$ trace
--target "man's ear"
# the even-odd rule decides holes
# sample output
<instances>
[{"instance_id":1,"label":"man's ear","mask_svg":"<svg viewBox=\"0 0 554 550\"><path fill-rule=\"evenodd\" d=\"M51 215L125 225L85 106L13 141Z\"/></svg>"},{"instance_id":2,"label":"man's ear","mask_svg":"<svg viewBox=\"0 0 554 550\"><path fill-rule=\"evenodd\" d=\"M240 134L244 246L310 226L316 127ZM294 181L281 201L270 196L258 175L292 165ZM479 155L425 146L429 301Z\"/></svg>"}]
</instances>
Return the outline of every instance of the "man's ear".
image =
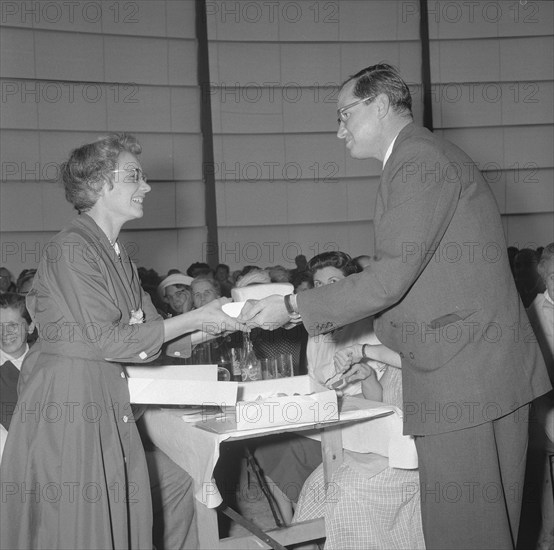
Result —
<instances>
[{"instance_id":1,"label":"man's ear","mask_svg":"<svg viewBox=\"0 0 554 550\"><path fill-rule=\"evenodd\" d=\"M374 101L377 108L377 113L379 118L382 118L388 114L390 107L390 101L387 95L382 93L376 97Z\"/></svg>"}]
</instances>

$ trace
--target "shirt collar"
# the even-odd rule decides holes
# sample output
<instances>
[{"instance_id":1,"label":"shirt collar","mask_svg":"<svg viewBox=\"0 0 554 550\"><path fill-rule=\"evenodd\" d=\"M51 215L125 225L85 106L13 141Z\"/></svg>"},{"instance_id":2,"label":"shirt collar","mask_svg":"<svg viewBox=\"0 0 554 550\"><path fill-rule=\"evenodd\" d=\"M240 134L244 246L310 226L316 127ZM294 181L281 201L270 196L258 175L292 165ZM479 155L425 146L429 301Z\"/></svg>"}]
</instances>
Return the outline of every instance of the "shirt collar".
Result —
<instances>
[{"instance_id":1,"label":"shirt collar","mask_svg":"<svg viewBox=\"0 0 554 550\"><path fill-rule=\"evenodd\" d=\"M15 358L9 354L4 351L0 349L0 365L2 365L9 360L18 370L21 370L21 366L29 350L28 344L26 344L25 351L19 358Z\"/></svg>"},{"instance_id":2,"label":"shirt collar","mask_svg":"<svg viewBox=\"0 0 554 550\"><path fill-rule=\"evenodd\" d=\"M393 147L396 140L398 136L398 134L397 134L392 141L389 146L386 152L383 162L383 168L385 167L386 163L392 152Z\"/></svg>"}]
</instances>

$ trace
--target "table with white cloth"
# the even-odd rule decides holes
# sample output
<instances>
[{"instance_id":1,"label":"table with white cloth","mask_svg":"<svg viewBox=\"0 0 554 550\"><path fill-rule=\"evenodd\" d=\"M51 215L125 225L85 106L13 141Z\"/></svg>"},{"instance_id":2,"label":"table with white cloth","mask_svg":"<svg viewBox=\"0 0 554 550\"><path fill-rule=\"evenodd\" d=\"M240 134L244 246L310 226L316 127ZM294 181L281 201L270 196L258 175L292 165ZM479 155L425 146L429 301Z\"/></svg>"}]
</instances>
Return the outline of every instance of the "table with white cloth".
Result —
<instances>
[{"instance_id":1,"label":"table with white cloth","mask_svg":"<svg viewBox=\"0 0 554 550\"><path fill-rule=\"evenodd\" d=\"M144 424L153 443L190 474L195 484L195 499L200 545L200 549L235 548L271 548L255 536L219 539L216 508L223 502L213 477L213 472L219 457L221 442L263 437L268 435L287 432L298 432L302 435L321 440L326 483L330 480L333 473L342 463L343 449L359 452L375 452L388 457L390 466L405 468L417 468L417 456L412 438L402 435L402 414L396 407L353 397L346 397L339 400L339 419L330 422L302 424L291 424L258 429L238 430L226 418L218 421L212 411L197 410L195 416L190 409L170 408L149 408L144 415ZM266 533L283 545L289 545L324 537L324 527L323 518L271 530Z\"/></svg>"}]
</instances>

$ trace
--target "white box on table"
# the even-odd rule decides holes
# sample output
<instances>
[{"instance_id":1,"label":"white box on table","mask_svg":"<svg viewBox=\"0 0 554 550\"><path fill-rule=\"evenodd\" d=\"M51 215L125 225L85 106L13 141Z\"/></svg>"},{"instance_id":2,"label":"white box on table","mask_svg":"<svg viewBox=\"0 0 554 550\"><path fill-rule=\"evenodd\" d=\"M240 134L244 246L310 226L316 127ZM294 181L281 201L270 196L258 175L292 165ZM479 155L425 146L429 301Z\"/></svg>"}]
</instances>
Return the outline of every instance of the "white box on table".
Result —
<instances>
[{"instance_id":1,"label":"white box on table","mask_svg":"<svg viewBox=\"0 0 554 550\"><path fill-rule=\"evenodd\" d=\"M308 376L298 376L287 378L239 383L217 381L217 365L168 365L152 367L141 365L127 367L128 379L131 403L163 405L195 405L210 408L217 406L225 408L227 413L222 421L218 420L221 429L251 429L311 423L317 424L337 420L339 416L336 392L319 385Z\"/></svg>"},{"instance_id":2,"label":"white box on table","mask_svg":"<svg viewBox=\"0 0 554 550\"><path fill-rule=\"evenodd\" d=\"M320 423L338 420L339 416L336 392L328 389L316 383L308 376L297 376L287 378L239 383L237 402L235 409L236 429L254 429L281 426L288 426L293 424Z\"/></svg>"},{"instance_id":3,"label":"white box on table","mask_svg":"<svg viewBox=\"0 0 554 550\"><path fill-rule=\"evenodd\" d=\"M151 366L141 365L126 367L131 403L144 404L171 405L205 405L215 403L226 406L234 406L237 400L238 382L217 382L217 365L173 365Z\"/></svg>"}]
</instances>

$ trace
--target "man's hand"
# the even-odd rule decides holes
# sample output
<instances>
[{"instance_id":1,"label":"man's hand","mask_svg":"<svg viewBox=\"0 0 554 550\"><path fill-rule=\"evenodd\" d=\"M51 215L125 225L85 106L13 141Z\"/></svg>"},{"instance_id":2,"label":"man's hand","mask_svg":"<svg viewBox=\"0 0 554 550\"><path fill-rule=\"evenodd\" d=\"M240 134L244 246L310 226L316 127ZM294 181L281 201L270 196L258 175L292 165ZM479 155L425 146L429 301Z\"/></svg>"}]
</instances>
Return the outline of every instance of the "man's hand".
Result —
<instances>
[{"instance_id":1,"label":"man's hand","mask_svg":"<svg viewBox=\"0 0 554 550\"><path fill-rule=\"evenodd\" d=\"M287 311L284 301L284 297L280 295L273 295L260 300L248 300L242 310L237 320L239 323L243 323L250 328L260 327L266 330L273 330L286 325L290 322L290 317Z\"/></svg>"}]
</instances>

